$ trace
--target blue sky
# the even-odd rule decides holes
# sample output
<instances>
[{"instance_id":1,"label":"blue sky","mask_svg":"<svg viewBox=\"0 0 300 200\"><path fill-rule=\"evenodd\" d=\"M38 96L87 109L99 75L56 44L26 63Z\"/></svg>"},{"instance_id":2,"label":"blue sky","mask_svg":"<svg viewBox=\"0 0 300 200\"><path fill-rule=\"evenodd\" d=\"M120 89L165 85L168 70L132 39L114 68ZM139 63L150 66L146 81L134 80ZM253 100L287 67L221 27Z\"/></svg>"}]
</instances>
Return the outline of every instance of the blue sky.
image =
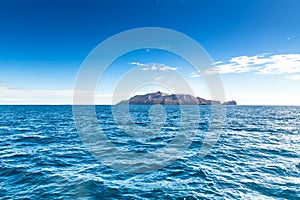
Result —
<instances>
[{"instance_id":1,"label":"blue sky","mask_svg":"<svg viewBox=\"0 0 300 200\"><path fill-rule=\"evenodd\" d=\"M300 1L294 0L238 0L234 1L194 0L148 0L88 1L54 0L32 1L2 0L0 6L0 104L71 104L75 78L82 62L92 49L102 41L115 34L129 29L143 27L162 27L172 29L186 34L201 44L216 63L215 67L221 75L226 94L226 100L236 99L241 104L300 105L300 97L299 93L300 81ZM130 62L137 62L148 65L154 63L176 68L178 72L184 74L191 83L199 96L208 96L204 92L198 91L199 84L194 83L199 76L188 71L188 64L175 58L171 58L158 52L150 53L145 51L145 53L137 52L117 61L114 65L131 67ZM97 103L110 103L110 94L113 89L113 79L117 80L122 73L119 67L112 67L112 71L107 74L105 94L97 100Z\"/></svg>"}]
</instances>

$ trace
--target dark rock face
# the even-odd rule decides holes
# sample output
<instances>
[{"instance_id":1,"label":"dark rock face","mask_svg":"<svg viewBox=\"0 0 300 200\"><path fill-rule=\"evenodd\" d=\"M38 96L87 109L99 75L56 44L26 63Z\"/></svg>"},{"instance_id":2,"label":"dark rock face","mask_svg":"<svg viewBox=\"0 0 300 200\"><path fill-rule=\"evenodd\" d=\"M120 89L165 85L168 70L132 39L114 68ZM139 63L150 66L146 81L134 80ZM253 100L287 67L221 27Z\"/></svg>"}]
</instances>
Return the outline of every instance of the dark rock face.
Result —
<instances>
[{"instance_id":1,"label":"dark rock face","mask_svg":"<svg viewBox=\"0 0 300 200\"><path fill-rule=\"evenodd\" d=\"M237 105L237 102L233 100L232 101L224 102L223 105Z\"/></svg>"},{"instance_id":2,"label":"dark rock face","mask_svg":"<svg viewBox=\"0 0 300 200\"><path fill-rule=\"evenodd\" d=\"M151 105L155 104L170 105L180 105L178 104L188 105L237 105L236 101L231 101L225 102L222 104L221 103L220 101L208 100L199 97L195 97L191 95L185 94L177 94L179 95L171 94L167 94L159 91L155 93L151 93L143 95L137 95L133 97L128 100L124 100L117 104L118 105L123 105L127 104L136 105Z\"/></svg>"}]
</instances>

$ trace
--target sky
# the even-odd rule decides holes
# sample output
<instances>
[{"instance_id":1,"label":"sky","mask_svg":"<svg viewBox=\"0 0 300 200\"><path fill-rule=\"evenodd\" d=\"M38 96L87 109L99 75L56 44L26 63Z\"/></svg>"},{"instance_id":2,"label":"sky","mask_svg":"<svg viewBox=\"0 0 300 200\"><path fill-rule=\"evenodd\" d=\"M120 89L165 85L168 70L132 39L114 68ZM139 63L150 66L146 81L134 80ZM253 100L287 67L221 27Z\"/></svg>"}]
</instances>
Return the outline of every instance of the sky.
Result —
<instances>
[{"instance_id":1,"label":"sky","mask_svg":"<svg viewBox=\"0 0 300 200\"><path fill-rule=\"evenodd\" d=\"M95 99L95 104L111 104L113 93L120 80L127 71L134 68L144 73L157 72L161 73L156 79L173 78L168 74L175 72L182 75L191 86L196 96L210 98L202 79L203 75L208 76L219 72L223 84L226 100L235 100L241 105L300 105L300 1L296 0L193 0L110 0L105 1L39 0L1 0L0 7L0 104L72 104L74 86L78 71L81 65L92 50L100 43L112 36L126 30L143 27L161 27L178 31L192 38L200 44L212 58L214 65L202 74L192 71L189 63L175 55L162 51L145 49L122 55L113 63L100 81ZM161 88L150 86L136 88L135 93L149 92Z\"/></svg>"}]
</instances>

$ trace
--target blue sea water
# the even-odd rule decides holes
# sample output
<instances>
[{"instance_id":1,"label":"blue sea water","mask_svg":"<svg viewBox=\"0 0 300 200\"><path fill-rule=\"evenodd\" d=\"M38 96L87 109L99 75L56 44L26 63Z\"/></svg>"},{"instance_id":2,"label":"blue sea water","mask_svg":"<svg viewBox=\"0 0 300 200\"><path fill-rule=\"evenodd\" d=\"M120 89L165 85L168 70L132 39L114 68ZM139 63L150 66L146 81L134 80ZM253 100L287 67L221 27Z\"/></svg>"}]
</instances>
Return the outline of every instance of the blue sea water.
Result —
<instances>
[{"instance_id":1,"label":"blue sea water","mask_svg":"<svg viewBox=\"0 0 300 200\"><path fill-rule=\"evenodd\" d=\"M194 138L192 143L182 157L165 167L145 173L132 173L108 167L90 153L80 138L77 132L72 112L72 106L0 106L0 199L300 199L300 107L286 106L227 106L225 119L222 132L218 141L207 156L201 157L198 153L209 127L210 106L199 106L200 120L197 133ZM165 106L168 118L160 134L154 136L146 141L137 141L131 136L119 130L112 115L111 106L95 106L99 123L107 137L118 146L125 147L133 151L150 152L166 146L176 134L180 113L177 106ZM149 106L131 106L130 110L132 118L138 126L146 126L149 122ZM117 159L112 156L112 160Z\"/></svg>"}]
</instances>

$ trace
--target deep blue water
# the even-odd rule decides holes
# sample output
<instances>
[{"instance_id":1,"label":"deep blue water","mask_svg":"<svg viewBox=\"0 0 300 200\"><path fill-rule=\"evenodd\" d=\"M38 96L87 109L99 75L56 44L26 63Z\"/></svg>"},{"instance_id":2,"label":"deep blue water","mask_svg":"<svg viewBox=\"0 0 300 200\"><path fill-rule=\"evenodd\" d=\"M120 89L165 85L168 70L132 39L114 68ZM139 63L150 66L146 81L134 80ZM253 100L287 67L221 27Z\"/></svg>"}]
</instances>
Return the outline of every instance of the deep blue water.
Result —
<instances>
[{"instance_id":1,"label":"deep blue water","mask_svg":"<svg viewBox=\"0 0 300 200\"><path fill-rule=\"evenodd\" d=\"M145 173L133 173L112 168L105 165L91 154L78 135L72 113L72 106L0 106L0 199L157 199L300 199L300 107L286 106L226 106L226 117L223 126L223 130L211 130L221 133L219 140L206 157L200 157L198 153L208 129L210 120L210 106L199 106L200 119L197 132L191 144L182 157L165 167ZM110 106L96 106L99 124L107 137L118 147L126 148L133 152L153 152L168 145L172 141L181 125L177 122L181 116L177 106L165 106L167 118L159 134L153 135L145 140L138 140L120 130L114 120ZM132 118L136 126L145 127L149 124L149 106L132 106L130 110ZM129 131L132 124L122 123ZM111 157L112 162L117 159L112 152ZM134 171L136 166L131 166Z\"/></svg>"}]
</instances>

